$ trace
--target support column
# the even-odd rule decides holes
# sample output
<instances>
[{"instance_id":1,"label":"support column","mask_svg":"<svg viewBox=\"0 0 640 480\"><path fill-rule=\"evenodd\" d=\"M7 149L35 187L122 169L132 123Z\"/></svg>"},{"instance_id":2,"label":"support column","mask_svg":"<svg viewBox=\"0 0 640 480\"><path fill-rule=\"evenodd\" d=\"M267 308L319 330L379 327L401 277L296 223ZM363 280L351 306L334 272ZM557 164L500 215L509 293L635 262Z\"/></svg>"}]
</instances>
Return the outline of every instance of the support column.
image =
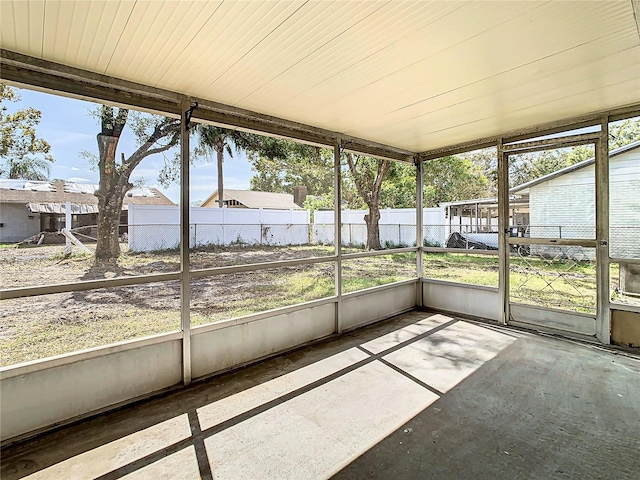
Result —
<instances>
[{"instance_id":1,"label":"support column","mask_svg":"<svg viewBox=\"0 0 640 480\"><path fill-rule=\"evenodd\" d=\"M180 305L181 317L183 384L188 386L192 381L191 364L191 336L190 313L190 261L189 257L190 247L190 206L189 201L190 173L189 169L190 163L189 158L190 152L189 133L190 105L186 102L182 107L181 122L181 138L180 187L180 253L181 275Z\"/></svg>"},{"instance_id":2,"label":"support column","mask_svg":"<svg viewBox=\"0 0 640 480\"><path fill-rule=\"evenodd\" d=\"M71 202L67 201L65 205L65 230L70 233L72 228L72 215ZM64 251L65 255L70 255L72 251L72 245L70 239L67 237L65 237L65 249ZM119 225L119 220L118 223Z\"/></svg>"},{"instance_id":3,"label":"support column","mask_svg":"<svg viewBox=\"0 0 640 480\"><path fill-rule=\"evenodd\" d=\"M596 234L597 243L596 252L597 298L596 321L596 336L604 344L610 344L610 267L609 244L609 160L608 131L609 117L605 116L602 120L601 125L600 138L595 145L595 168Z\"/></svg>"},{"instance_id":4,"label":"support column","mask_svg":"<svg viewBox=\"0 0 640 480\"><path fill-rule=\"evenodd\" d=\"M475 233L479 233L479 205L477 202L475 205Z\"/></svg>"},{"instance_id":5,"label":"support column","mask_svg":"<svg viewBox=\"0 0 640 480\"><path fill-rule=\"evenodd\" d=\"M416 257L416 268L418 280L416 302L417 306L424 306L422 281L423 277L423 245L424 241L423 212L423 163L417 155L414 161L416 168L416 244L417 248Z\"/></svg>"},{"instance_id":6,"label":"support column","mask_svg":"<svg viewBox=\"0 0 640 480\"><path fill-rule=\"evenodd\" d=\"M342 258L341 235L341 225L342 221L341 210L341 141L339 137L334 144L334 245L336 257L335 270L335 294L336 298L335 309L335 325L334 332L339 335L342 331L341 316L342 282Z\"/></svg>"},{"instance_id":7,"label":"support column","mask_svg":"<svg viewBox=\"0 0 640 480\"><path fill-rule=\"evenodd\" d=\"M498 163L498 230L499 240L498 244L499 268L499 286L498 290L501 303L501 307L498 313L498 322L503 325L507 325L509 318L509 256L510 248L508 243L509 201L508 187L509 183L508 172L508 155L504 153L502 146L502 138L500 138L497 145Z\"/></svg>"}]
</instances>

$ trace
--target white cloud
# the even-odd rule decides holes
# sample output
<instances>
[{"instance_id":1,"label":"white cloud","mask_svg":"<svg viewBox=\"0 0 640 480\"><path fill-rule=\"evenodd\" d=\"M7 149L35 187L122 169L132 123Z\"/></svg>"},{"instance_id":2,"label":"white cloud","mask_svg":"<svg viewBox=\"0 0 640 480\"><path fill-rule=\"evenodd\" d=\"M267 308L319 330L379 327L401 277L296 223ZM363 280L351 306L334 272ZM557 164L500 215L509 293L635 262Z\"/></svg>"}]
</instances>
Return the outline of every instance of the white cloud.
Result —
<instances>
[{"instance_id":1,"label":"white cloud","mask_svg":"<svg viewBox=\"0 0 640 480\"><path fill-rule=\"evenodd\" d=\"M71 167L69 168L73 171L79 171L80 169L76 167Z\"/></svg>"}]
</instances>

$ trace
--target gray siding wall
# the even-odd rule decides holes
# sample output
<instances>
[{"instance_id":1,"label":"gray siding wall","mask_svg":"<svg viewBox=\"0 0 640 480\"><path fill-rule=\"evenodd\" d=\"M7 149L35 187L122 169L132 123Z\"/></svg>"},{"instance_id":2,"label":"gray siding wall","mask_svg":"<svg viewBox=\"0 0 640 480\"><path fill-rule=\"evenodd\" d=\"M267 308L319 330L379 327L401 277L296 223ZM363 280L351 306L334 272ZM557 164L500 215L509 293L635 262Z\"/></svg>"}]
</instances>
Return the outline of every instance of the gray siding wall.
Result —
<instances>
[{"instance_id":1,"label":"gray siding wall","mask_svg":"<svg viewBox=\"0 0 640 480\"><path fill-rule=\"evenodd\" d=\"M561 238L595 238L595 187L594 164L532 187L530 191L530 220L532 237L554 238L559 236L559 226L563 227ZM640 148L610 159L610 253L612 257L633 258L640 258ZM536 247L538 253L545 247ZM587 254L592 256L592 251Z\"/></svg>"},{"instance_id":2,"label":"gray siding wall","mask_svg":"<svg viewBox=\"0 0 640 480\"><path fill-rule=\"evenodd\" d=\"M39 214L31 214L24 204L0 203L0 223L4 224L0 228L0 243L9 243L21 241L40 232L40 223ZM30 214L33 218L29 218Z\"/></svg>"},{"instance_id":3,"label":"gray siding wall","mask_svg":"<svg viewBox=\"0 0 640 480\"><path fill-rule=\"evenodd\" d=\"M630 258L640 258L640 148L611 160L610 186L610 253L611 257Z\"/></svg>"}]
</instances>

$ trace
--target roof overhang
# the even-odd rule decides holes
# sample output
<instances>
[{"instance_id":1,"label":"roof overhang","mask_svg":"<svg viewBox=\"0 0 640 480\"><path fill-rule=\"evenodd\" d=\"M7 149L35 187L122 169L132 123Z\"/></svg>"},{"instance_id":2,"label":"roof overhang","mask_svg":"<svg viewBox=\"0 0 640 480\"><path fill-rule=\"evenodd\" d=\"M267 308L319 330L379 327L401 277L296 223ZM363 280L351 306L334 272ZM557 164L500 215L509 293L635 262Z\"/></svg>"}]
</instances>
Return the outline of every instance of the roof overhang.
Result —
<instances>
[{"instance_id":1,"label":"roof overhang","mask_svg":"<svg viewBox=\"0 0 640 480\"><path fill-rule=\"evenodd\" d=\"M321 145L333 145L338 138L347 149L384 158L412 161L415 152L437 152L452 145L478 148L512 131L513 135L545 126L551 129L593 120L594 114L635 115L640 109L640 35L636 15L637 1L428 2L260 1L255 2L189 1L43 1L5 0L0 3L0 45L2 49L2 78L8 82L177 116L186 102L199 101L195 117L204 121L286 137Z\"/></svg>"},{"instance_id":2,"label":"roof overhang","mask_svg":"<svg viewBox=\"0 0 640 480\"><path fill-rule=\"evenodd\" d=\"M44 203L27 203L27 209L32 213L59 214L66 214L66 203L56 203L46 202ZM98 214L98 204L70 204L71 214ZM123 210L127 210L126 205L123 205Z\"/></svg>"}]
</instances>

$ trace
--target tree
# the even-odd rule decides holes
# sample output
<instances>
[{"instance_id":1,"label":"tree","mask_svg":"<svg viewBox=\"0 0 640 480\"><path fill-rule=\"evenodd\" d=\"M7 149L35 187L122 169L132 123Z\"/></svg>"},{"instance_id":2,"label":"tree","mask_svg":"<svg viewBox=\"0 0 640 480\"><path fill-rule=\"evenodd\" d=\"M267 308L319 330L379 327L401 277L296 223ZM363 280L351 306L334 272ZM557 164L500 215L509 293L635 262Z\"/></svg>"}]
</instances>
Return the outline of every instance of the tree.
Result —
<instances>
[{"instance_id":1,"label":"tree","mask_svg":"<svg viewBox=\"0 0 640 480\"><path fill-rule=\"evenodd\" d=\"M486 196L488 191L488 180L480 168L469 160L458 156L450 156L426 162L423 167L424 188L423 203L424 207L434 207L443 202L480 198Z\"/></svg>"},{"instance_id":2,"label":"tree","mask_svg":"<svg viewBox=\"0 0 640 480\"><path fill-rule=\"evenodd\" d=\"M351 174L351 178L355 185L359 195L368 207L368 212L364 217L367 228L367 237L366 248L369 250L377 250L381 249L379 226L380 214L380 205L382 184L391 167L391 162L388 160L383 160L349 153L345 153L346 161Z\"/></svg>"},{"instance_id":3,"label":"tree","mask_svg":"<svg viewBox=\"0 0 640 480\"><path fill-rule=\"evenodd\" d=\"M205 152L215 152L217 160L218 205L221 209L224 205L223 163L225 150L231 156L233 156L231 145L236 145L237 150L239 144L243 143L244 132L226 129L209 125L198 125L199 142L200 148Z\"/></svg>"},{"instance_id":4,"label":"tree","mask_svg":"<svg viewBox=\"0 0 640 480\"><path fill-rule=\"evenodd\" d=\"M392 162L386 179L383 183L381 189L381 208L416 208L416 169L414 165L406 163Z\"/></svg>"},{"instance_id":5,"label":"tree","mask_svg":"<svg viewBox=\"0 0 640 480\"><path fill-rule=\"evenodd\" d=\"M179 142L180 132L180 120L156 116L131 115L128 109L102 106L98 110L97 115L100 120L101 131L97 136L98 149L99 189L94 193L98 199L98 233L95 257L96 265L116 260L120 253L119 240L119 223L124 196L133 186L129 180L134 169L148 156L167 151ZM122 152L120 161L117 160L117 147L122 133L128 122L138 140L138 148L127 159Z\"/></svg>"},{"instance_id":6,"label":"tree","mask_svg":"<svg viewBox=\"0 0 640 480\"><path fill-rule=\"evenodd\" d=\"M380 208L384 206L402 208L415 207L415 167L348 153L345 155L347 168L341 179L341 203L343 207L355 209L367 208L368 212L364 218L367 225L367 249L381 249L379 230ZM303 206L309 209L334 209L334 197L333 152L329 149L321 149L279 139L278 158L271 157L272 151L262 155L250 155L250 160L256 173L251 180L251 189L278 192L291 192L294 185L306 185L310 196ZM388 176L392 181L383 182Z\"/></svg>"},{"instance_id":7,"label":"tree","mask_svg":"<svg viewBox=\"0 0 640 480\"><path fill-rule=\"evenodd\" d=\"M14 89L0 82L0 129L1 133L0 144L0 157L4 161L0 167L0 176L15 179L21 178L28 180L47 180L50 173L50 164L54 161L50 151L51 147L49 143L42 139L37 137L35 127L41 122L41 111L30 107L9 114L5 102L16 102L21 99Z\"/></svg>"},{"instance_id":8,"label":"tree","mask_svg":"<svg viewBox=\"0 0 640 480\"><path fill-rule=\"evenodd\" d=\"M250 153L249 159L252 164L252 169L255 173L250 182L251 189L279 193L292 193L294 186L306 186L309 195L316 196L322 196L333 190L333 154L332 150L301 144L286 140L280 140L272 139L279 144L277 148L271 148L261 154Z\"/></svg>"},{"instance_id":9,"label":"tree","mask_svg":"<svg viewBox=\"0 0 640 480\"><path fill-rule=\"evenodd\" d=\"M287 157L296 150L295 143L288 141L237 130L226 129L208 125L200 125L198 129L199 137L199 148L196 152L196 156L212 152L216 152L218 173L218 189L219 207L223 206L224 183L223 178L223 164L225 151L232 157L232 146L238 152L245 151L249 158L257 158L268 159L276 162Z\"/></svg>"},{"instance_id":10,"label":"tree","mask_svg":"<svg viewBox=\"0 0 640 480\"><path fill-rule=\"evenodd\" d=\"M474 165L478 167L488 182L486 197L498 196L498 178L497 155L497 147L490 147L488 148L463 153L456 156L470 161Z\"/></svg>"},{"instance_id":11,"label":"tree","mask_svg":"<svg viewBox=\"0 0 640 480\"><path fill-rule=\"evenodd\" d=\"M595 153L593 145L580 145L575 147L547 150L536 153L514 155L511 159L509 167L510 186L514 187L580 162L594 157ZM609 151L614 150L640 139L640 119L634 118L609 124Z\"/></svg>"},{"instance_id":12,"label":"tree","mask_svg":"<svg viewBox=\"0 0 640 480\"><path fill-rule=\"evenodd\" d=\"M609 126L609 150L615 149L636 141L640 140L640 118L638 117L628 119L612 123Z\"/></svg>"},{"instance_id":13,"label":"tree","mask_svg":"<svg viewBox=\"0 0 640 480\"><path fill-rule=\"evenodd\" d=\"M250 158L261 156L278 159L286 155L283 145L284 141L246 132L203 124L198 124L195 129L198 140L198 146L192 153L191 158L192 162L199 158L215 153L217 162L218 176L218 188L219 208L224 206L224 184L223 165L225 152L232 157L234 150L238 152L245 151ZM173 161L166 163L159 175L159 181L164 187L178 180L179 164L179 156L175 156Z\"/></svg>"}]
</instances>

